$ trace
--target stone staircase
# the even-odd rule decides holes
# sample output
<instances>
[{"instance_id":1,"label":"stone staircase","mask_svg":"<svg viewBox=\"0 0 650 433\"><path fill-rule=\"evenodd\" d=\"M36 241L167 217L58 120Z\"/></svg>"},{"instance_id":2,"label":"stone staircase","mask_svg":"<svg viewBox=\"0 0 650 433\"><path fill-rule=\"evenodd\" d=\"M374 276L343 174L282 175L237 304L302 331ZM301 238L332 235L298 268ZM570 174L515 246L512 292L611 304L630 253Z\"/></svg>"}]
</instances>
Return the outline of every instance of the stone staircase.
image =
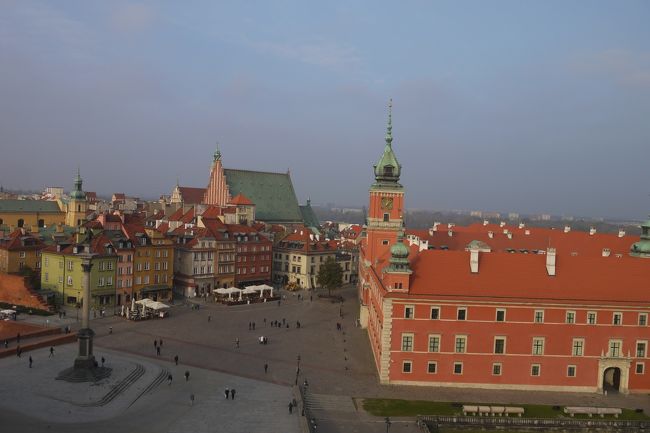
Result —
<instances>
[{"instance_id":1,"label":"stone staircase","mask_svg":"<svg viewBox=\"0 0 650 433\"><path fill-rule=\"evenodd\" d=\"M305 395L304 403L306 408L313 414L317 414L320 412L345 412L349 413L356 412L356 408L350 396L342 396L322 394L318 394L307 392Z\"/></svg>"},{"instance_id":2,"label":"stone staircase","mask_svg":"<svg viewBox=\"0 0 650 433\"><path fill-rule=\"evenodd\" d=\"M125 378L117 384L106 394L98 401L88 403L78 404L78 406L85 407L98 407L105 406L121 394L144 375L145 371L144 365L136 364L136 368Z\"/></svg>"}]
</instances>

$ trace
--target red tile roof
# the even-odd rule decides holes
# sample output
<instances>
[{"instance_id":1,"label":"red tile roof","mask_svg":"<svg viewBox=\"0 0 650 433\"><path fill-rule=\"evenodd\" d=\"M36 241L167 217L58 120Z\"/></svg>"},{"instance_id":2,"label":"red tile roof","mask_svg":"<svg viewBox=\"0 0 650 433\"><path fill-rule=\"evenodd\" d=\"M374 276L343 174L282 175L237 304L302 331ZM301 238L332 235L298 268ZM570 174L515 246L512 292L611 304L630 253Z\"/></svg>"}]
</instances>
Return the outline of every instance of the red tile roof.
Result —
<instances>
[{"instance_id":1,"label":"red tile roof","mask_svg":"<svg viewBox=\"0 0 650 433\"><path fill-rule=\"evenodd\" d=\"M573 256L569 254L558 254L556 258L556 276L547 275L546 255L499 253L479 253L479 273L470 273L470 252L430 250L417 253L411 248L413 274L410 283L410 294L441 298L461 298L471 300L516 300L520 302L533 300L582 304L609 302L615 304L621 302L627 303L650 302L650 293L645 289L650 278L650 267L646 260L627 256L621 257L599 257Z\"/></svg>"},{"instance_id":2,"label":"red tile roof","mask_svg":"<svg viewBox=\"0 0 650 433\"><path fill-rule=\"evenodd\" d=\"M203 202L204 195L207 188L182 187L178 186L184 204L199 204Z\"/></svg>"},{"instance_id":3,"label":"red tile roof","mask_svg":"<svg viewBox=\"0 0 650 433\"><path fill-rule=\"evenodd\" d=\"M245 195L240 193L233 197L230 203L236 205L254 205L252 201L245 196Z\"/></svg>"},{"instance_id":4,"label":"red tile roof","mask_svg":"<svg viewBox=\"0 0 650 433\"><path fill-rule=\"evenodd\" d=\"M194 219L195 214L194 211L194 207L191 207L190 210L181 217L180 221L187 224L191 223Z\"/></svg>"},{"instance_id":5,"label":"red tile roof","mask_svg":"<svg viewBox=\"0 0 650 433\"><path fill-rule=\"evenodd\" d=\"M207 219L213 219L217 218L223 214L222 210L223 209L219 207L210 205L212 206L208 206L206 210L201 214L202 218Z\"/></svg>"}]
</instances>

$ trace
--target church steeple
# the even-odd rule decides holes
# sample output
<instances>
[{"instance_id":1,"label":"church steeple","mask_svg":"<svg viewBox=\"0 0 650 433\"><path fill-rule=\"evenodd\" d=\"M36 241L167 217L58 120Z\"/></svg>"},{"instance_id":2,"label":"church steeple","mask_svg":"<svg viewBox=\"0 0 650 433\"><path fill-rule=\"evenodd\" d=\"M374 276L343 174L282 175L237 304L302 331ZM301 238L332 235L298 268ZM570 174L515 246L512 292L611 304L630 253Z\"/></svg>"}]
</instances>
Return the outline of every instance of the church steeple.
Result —
<instances>
[{"instance_id":1,"label":"church steeple","mask_svg":"<svg viewBox=\"0 0 650 433\"><path fill-rule=\"evenodd\" d=\"M385 139L385 145L383 153L378 163L374 167L375 179L378 184L397 184L399 180L401 172L401 167L392 148L392 143L393 139L392 134L392 99L390 99L388 107L388 118L387 129Z\"/></svg>"},{"instance_id":2,"label":"church steeple","mask_svg":"<svg viewBox=\"0 0 650 433\"><path fill-rule=\"evenodd\" d=\"M214 153L213 157L213 161L215 162L221 159L221 153L220 151L218 142L215 144L217 145L216 150Z\"/></svg>"},{"instance_id":3,"label":"church steeple","mask_svg":"<svg viewBox=\"0 0 650 433\"><path fill-rule=\"evenodd\" d=\"M80 175L80 168L78 167L77 175L76 176L74 182L74 189L71 193L71 198L77 200L85 200L85 194L82 189L82 179Z\"/></svg>"}]
</instances>

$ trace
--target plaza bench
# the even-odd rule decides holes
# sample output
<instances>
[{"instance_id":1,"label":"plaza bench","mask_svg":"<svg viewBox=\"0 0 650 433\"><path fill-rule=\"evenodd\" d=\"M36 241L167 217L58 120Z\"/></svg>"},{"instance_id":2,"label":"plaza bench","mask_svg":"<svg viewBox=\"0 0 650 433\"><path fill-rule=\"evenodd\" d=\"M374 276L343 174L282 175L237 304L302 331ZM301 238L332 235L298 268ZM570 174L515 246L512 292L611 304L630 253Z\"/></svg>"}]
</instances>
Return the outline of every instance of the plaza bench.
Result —
<instances>
[{"instance_id":1,"label":"plaza bench","mask_svg":"<svg viewBox=\"0 0 650 433\"><path fill-rule=\"evenodd\" d=\"M474 405L463 405L462 408L463 415L466 416L469 414L472 415L476 415L476 414L478 411L478 406Z\"/></svg>"},{"instance_id":2,"label":"plaza bench","mask_svg":"<svg viewBox=\"0 0 650 433\"><path fill-rule=\"evenodd\" d=\"M484 416L482 415L488 416L490 413L490 406L478 406L478 410L479 416Z\"/></svg>"},{"instance_id":3,"label":"plaza bench","mask_svg":"<svg viewBox=\"0 0 650 433\"><path fill-rule=\"evenodd\" d=\"M506 416L512 415L516 415L515 414L519 417L521 417L524 413L524 408L522 407L505 407L505 412Z\"/></svg>"},{"instance_id":4,"label":"plaza bench","mask_svg":"<svg viewBox=\"0 0 650 433\"><path fill-rule=\"evenodd\" d=\"M503 416L504 413L506 408L503 406L491 406L491 410L490 412L492 416Z\"/></svg>"},{"instance_id":5,"label":"plaza bench","mask_svg":"<svg viewBox=\"0 0 650 433\"><path fill-rule=\"evenodd\" d=\"M577 414L585 414L592 418L594 414L595 415L599 415L602 419L606 415L613 415L616 419L622 413L622 409L618 408L589 407L564 407L564 413L568 414L573 417Z\"/></svg>"}]
</instances>

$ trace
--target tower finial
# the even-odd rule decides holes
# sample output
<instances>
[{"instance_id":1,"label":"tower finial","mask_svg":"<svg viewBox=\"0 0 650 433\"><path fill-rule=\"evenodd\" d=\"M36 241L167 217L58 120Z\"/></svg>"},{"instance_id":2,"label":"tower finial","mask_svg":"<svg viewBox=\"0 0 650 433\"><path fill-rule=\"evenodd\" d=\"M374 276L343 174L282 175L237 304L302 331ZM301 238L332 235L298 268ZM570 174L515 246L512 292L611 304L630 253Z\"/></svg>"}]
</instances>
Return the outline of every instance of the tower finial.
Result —
<instances>
[{"instance_id":1,"label":"tower finial","mask_svg":"<svg viewBox=\"0 0 650 433\"><path fill-rule=\"evenodd\" d=\"M387 130L385 139L388 146L392 146L392 98L389 99L388 110L388 117Z\"/></svg>"},{"instance_id":2,"label":"tower finial","mask_svg":"<svg viewBox=\"0 0 650 433\"><path fill-rule=\"evenodd\" d=\"M216 150L214 154L214 161L220 160L221 158L221 154L219 146L219 142L217 140L216 145Z\"/></svg>"}]
</instances>

